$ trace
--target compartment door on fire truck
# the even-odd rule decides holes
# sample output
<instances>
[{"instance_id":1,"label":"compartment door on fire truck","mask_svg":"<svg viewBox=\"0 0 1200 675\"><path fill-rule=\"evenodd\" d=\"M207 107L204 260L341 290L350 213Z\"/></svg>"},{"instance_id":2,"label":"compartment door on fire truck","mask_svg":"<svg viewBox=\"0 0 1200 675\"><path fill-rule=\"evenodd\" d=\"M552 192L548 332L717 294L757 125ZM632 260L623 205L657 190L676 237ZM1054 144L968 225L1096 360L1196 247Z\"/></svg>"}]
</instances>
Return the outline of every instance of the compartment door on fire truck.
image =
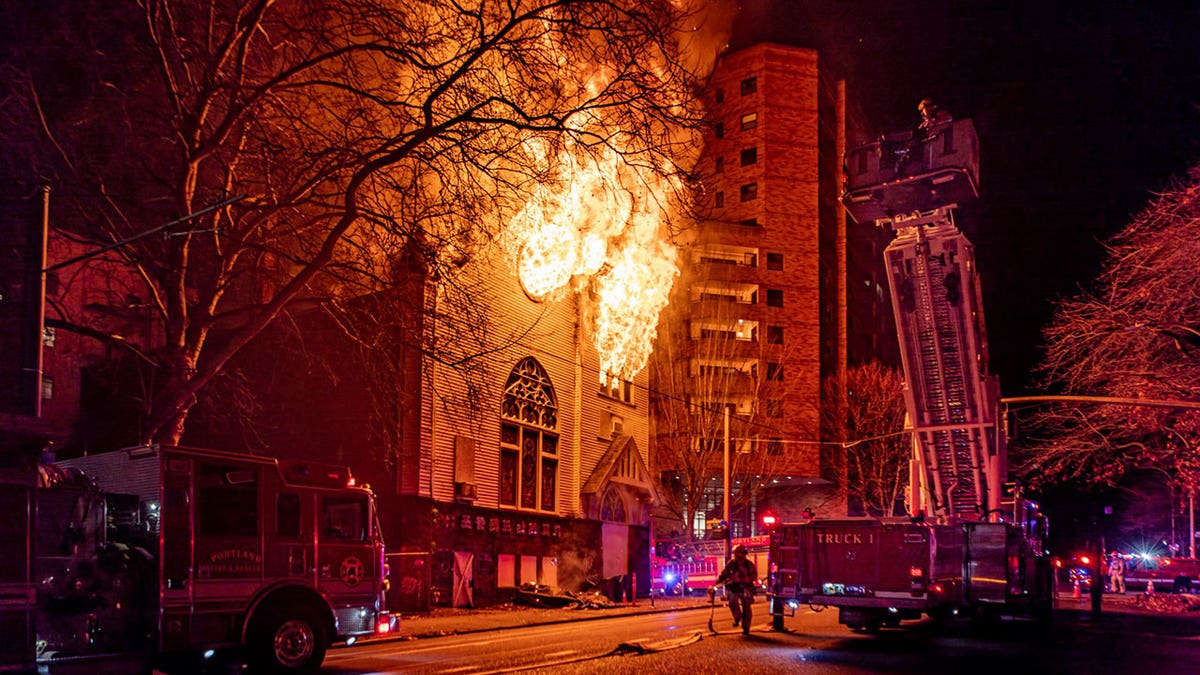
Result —
<instances>
[{"instance_id":1,"label":"compartment door on fire truck","mask_svg":"<svg viewBox=\"0 0 1200 675\"><path fill-rule=\"evenodd\" d=\"M265 564L269 574L293 577L306 578L314 582L315 562L312 548L315 499L312 494L276 485L273 497L268 497L268 504L273 504L273 512L269 511L269 533L265 545Z\"/></svg>"},{"instance_id":2,"label":"compartment door on fire truck","mask_svg":"<svg viewBox=\"0 0 1200 675\"><path fill-rule=\"evenodd\" d=\"M454 576L452 601L454 607L473 607L474 567L474 554L470 552L455 551L454 556Z\"/></svg>"},{"instance_id":3,"label":"compartment door on fire truck","mask_svg":"<svg viewBox=\"0 0 1200 675\"><path fill-rule=\"evenodd\" d=\"M31 518L34 511L33 476L22 476L19 469L10 471L4 466L0 471L0 513L7 514L0 522L0 541L6 542L7 555L0 557L0 624L3 628L4 639L0 641L0 671L17 670L24 672L31 670L34 663L34 629L32 615L35 597L30 590L33 586L30 566L33 526Z\"/></svg>"}]
</instances>

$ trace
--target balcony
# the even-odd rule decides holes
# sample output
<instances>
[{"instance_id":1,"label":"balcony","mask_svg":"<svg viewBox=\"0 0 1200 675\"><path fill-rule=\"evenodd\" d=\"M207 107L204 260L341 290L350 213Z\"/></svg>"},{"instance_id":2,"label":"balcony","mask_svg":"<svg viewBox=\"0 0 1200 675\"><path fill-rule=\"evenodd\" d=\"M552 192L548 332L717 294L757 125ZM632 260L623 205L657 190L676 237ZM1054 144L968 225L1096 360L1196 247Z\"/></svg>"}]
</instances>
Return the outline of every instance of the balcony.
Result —
<instances>
[{"instance_id":1,"label":"balcony","mask_svg":"<svg viewBox=\"0 0 1200 675\"><path fill-rule=\"evenodd\" d=\"M758 284L761 274L761 267L743 264L730 264L723 262L702 262L691 265L684 273L692 279L699 279L723 282L754 284Z\"/></svg>"},{"instance_id":2,"label":"balcony","mask_svg":"<svg viewBox=\"0 0 1200 675\"><path fill-rule=\"evenodd\" d=\"M706 332L691 340L686 351L692 356L703 358L743 359L758 358L761 350L761 346L757 339L735 339L728 335Z\"/></svg>"},{"instance_id":3,"label":"balcony","mask_svg":"<svg viewBox=\"0 0 1200 675\"><path fill-rule=\"evenodd\" d=\"M754 303L723 300L707 298L691 302L690 315L693 320L699 320L708 319L735 324L739 321L752 323L756 323L761 319L762 311L761 306Z\"/></svg>"},{"instance_id":4,"label":"balcony","mask_svg":"<svg viewBox=\"0 0 1200 675\"><path fill-rule=\"evenodd\" d=\"M735 221L713 220L706 220L700 223L696 235L695 242L699 244L737 244L749 246L756 246L755 242L762 236L762 228L760 224L752 224ZM745 217L750 218L752 214L749 214Z\"/></svg>"},{"instance_id":5,"label":"balcony","mask_svg":"<svg viewBox=\"0 0 1200 675\"><path fill-rule=\"evenodd\" d=\"M693 377L694 385L693 390L728 397L746 397L755 395L758 387L758 379L747 372L721 373L701 372Z\"/></svg>"}]
</instances>

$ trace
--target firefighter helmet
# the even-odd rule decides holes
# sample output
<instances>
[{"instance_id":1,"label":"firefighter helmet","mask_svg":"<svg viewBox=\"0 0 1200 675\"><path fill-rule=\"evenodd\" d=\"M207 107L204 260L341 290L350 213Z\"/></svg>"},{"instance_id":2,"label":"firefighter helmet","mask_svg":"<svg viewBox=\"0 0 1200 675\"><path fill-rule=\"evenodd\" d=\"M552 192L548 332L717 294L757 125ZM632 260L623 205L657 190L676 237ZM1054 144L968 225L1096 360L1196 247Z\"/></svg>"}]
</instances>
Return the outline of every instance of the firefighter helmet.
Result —
<instances>
[{"instance_id":1,"label":"firefighter helmet","mask_svg":"<svg viewBox=\"0 0 1200 675\"><path fill-rule=\"evenodd\" d=\"M740 554L743 555L749 553L744 545L739 544L732 549L732 553L736 555Z\"/></svg>"}]
</instances>

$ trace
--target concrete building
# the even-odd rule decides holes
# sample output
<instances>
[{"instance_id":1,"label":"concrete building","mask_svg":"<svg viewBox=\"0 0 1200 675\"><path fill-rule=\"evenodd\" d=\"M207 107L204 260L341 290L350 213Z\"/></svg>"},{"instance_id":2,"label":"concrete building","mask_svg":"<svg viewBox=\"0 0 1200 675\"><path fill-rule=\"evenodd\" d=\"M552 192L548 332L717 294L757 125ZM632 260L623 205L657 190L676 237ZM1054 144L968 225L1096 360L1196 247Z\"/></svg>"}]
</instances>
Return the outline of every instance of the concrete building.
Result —
<instances>
[{"instance_id":1,"label":"concrete building","mask_svg":"<svg viewBox=\"0 0 1200 675\"><path fill-rule=\"evenodd\" d=\"M766 43L726 54L719 61L705 94L710 120L698 172L704 188L699 200L700 223L686 238L680 279L662 323L651 390L657 393L652 449L673 509L660 509L655 538L678 536L689 526L695 536L705 536L722 516L723 422L715 419L723 409L729 411L733 479L730 522L735 537L756 534L758 516L769 509L786 520L808 507L821 515L845 515L845 500L829 489L830 461L821 444L822 381L843 374L848 363L869 357L896 340L889 330L877 232L847 231L847 219L838 202L842 179L841 162L847 138L845 85L823 70L814 50Z\"/></svg>"}]
</instances>

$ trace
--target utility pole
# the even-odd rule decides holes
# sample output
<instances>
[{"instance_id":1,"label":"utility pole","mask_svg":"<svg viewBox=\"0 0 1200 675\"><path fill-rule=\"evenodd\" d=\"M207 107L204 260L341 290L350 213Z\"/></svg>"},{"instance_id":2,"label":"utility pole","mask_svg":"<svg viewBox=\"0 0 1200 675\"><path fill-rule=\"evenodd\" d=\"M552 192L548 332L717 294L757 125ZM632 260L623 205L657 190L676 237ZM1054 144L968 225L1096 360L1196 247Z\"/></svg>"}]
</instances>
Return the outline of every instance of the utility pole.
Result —
<instances>
[{"instance_id":1,"label":"utility pole","mask_svg":"<svg viewBox=\"0 0 1200 675\"><path fill-rule=\"evenodd\" d=\"M1195 488L1189 488L1188 504L1189 506L1189 544L1188 549L1190 558L1196 559L1195 548L1195 538L1196 534L1195 525Z\"/></svg>"},{"instance_id":2,"label":"utility pole","mask_svg":"<svg viewBox=\"0 0 1200 675\"><path fill-rule=\"evenodd\" d=\"M723 467L723 514L725 525L725 560L728 564L731 559L731 548L732 530L730 502L731 498L731 478L730 425L729 406L725 404L723 415L723 434L724 438Z\"/></svg>"}]
</instances>

